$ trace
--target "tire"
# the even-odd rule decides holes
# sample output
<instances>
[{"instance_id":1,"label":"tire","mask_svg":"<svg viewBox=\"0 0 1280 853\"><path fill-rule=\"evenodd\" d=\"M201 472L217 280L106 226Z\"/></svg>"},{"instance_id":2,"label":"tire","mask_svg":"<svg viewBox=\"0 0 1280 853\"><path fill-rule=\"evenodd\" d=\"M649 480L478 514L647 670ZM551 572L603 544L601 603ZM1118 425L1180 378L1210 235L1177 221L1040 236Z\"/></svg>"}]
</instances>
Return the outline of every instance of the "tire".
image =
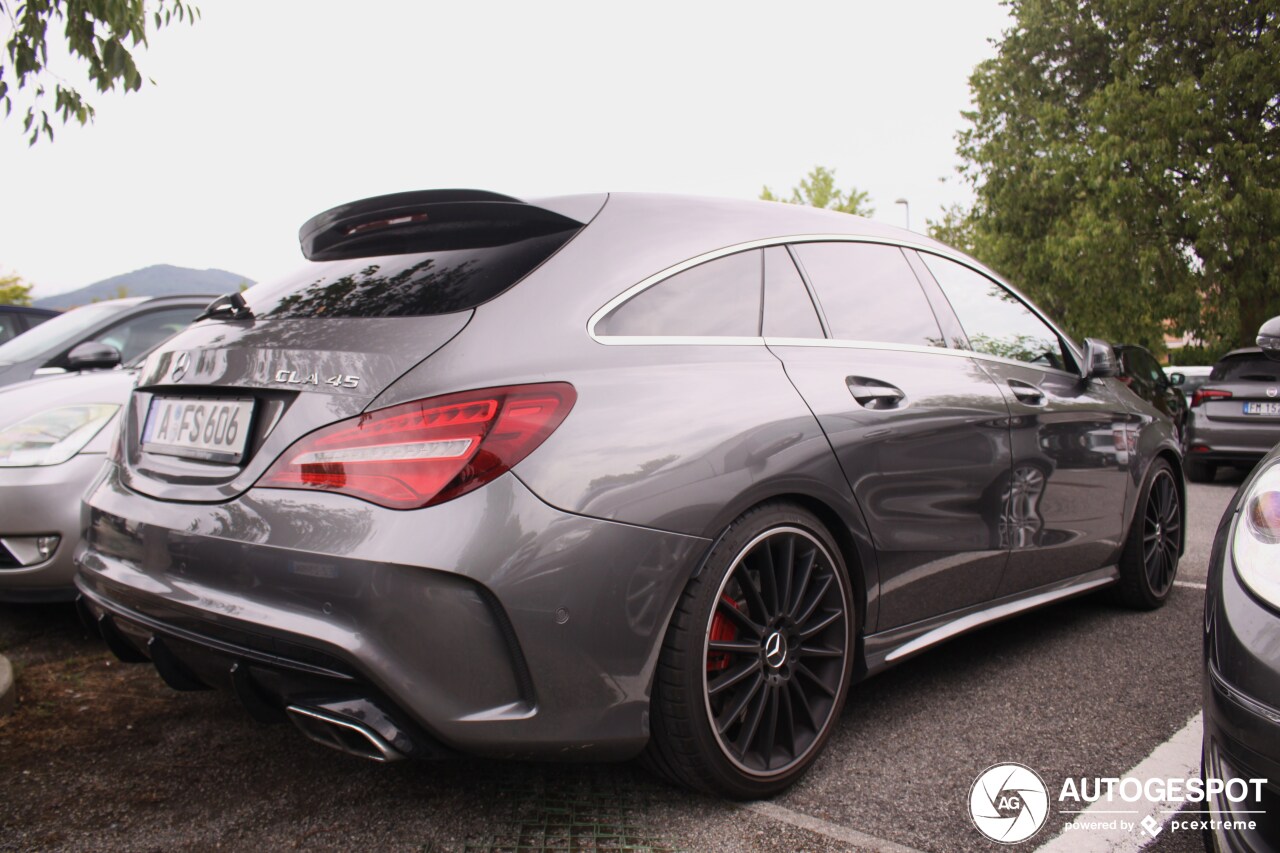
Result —
<instances>
[{"instance_id":1,"label":"tire","mask_svg":"<svg viewBox=\"0 0 1280 853\"><path fill-rule=\"evenodd\" d=\"M651 738L643 760L648 767L676 784L735 799L772 797L794 783L818 757L838 720L849 688L855 646L856 618L849 576L832 537L816 517L795 505L771 502L747 512L728 527L680 598L661 649L651 704Z\"/></svg>"},{"instance_id":2,"label":"tire","mask_svg":"<svg viewBox=\"0 0 1280 853\"><path fill-rule=\"evenodd\" d=\"M1214 481L1217 471L1217 466L1215 463L1203 462L1192 460L1187 460L1185 466L1187 479L1195 483L1209 483Z\"/></svg>"},{"instance_id":3,"label":"tire","mask_svg":"<svg viewBox=\"0 0 1280 853\"><path fill-rule=\"evenodd\" d=\"M1180 493L1172 466L1165 459L1157 459L1149 469L1119 563L1120 579L1116 594L1121 602L1136 609L1153 610L1163 605L1173 587L1183 542L1183 519Z\"/></svg>"}]
</instances>

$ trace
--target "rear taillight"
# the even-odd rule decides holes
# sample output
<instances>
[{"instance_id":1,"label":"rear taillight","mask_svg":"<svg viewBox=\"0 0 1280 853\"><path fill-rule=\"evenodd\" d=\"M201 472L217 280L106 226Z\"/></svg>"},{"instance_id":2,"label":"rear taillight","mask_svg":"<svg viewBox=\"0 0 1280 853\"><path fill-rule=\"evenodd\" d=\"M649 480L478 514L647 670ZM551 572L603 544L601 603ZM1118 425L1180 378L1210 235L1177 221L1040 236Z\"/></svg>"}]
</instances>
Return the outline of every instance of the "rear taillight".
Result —
<instances>
[{"instance_id":1,"label":"rear taillight","mask_svg":"<svg viewBox=\"0 0 1280 853\"><path fill-rule=\"evenodd\" d=\"M1190 405L1191 408L1198 407L1202 402L1212 399L1224 399L1232 397L1232 392L1224 390L1200 388L1194 391Z\"/></svg>"},{"instance_id":2,"label":"rear taillight","mask_svg":"<svg viewBox=\"0 0 1280 853\"><path fill-rule=\"evenodd\" d=\"M411 509L442 503L484 485L509 470L541 444L562 422L576 401L576 391L567 383L550 383L485 389L427 399L371 412L332 425L305 436L283 453L256 485L268 488L315 489L343 493L394 509Z\"/></svg>"}]
</instances>

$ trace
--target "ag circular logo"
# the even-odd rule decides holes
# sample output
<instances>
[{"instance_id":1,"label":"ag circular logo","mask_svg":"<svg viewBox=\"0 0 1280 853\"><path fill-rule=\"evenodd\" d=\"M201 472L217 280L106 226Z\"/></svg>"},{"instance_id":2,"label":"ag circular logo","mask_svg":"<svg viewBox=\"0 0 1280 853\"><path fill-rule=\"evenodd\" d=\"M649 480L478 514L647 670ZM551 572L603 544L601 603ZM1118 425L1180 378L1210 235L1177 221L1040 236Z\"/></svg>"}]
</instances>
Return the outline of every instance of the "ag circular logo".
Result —
<instances>
[{"instance_id":1,"label":"ag circular logo","mask_svg":"<svg viewBox=\"0 0 1280 853\"><path fill-rule=\"evenodd\" d=\"M190 361L190 354L184 351L178 354L172 365L171 377L171 381L176 382L180 381L186 373L189 367Z\"/></svg>"},{"instance_id":2,"label":"ag circular logo","mask_svg":"<svg viewBox=\"0 0 1280 853\"><path fill-rule=\"evenodd\" d=\"M979 775L971 789L969 799L970 816L978 830L993 841L1006 844L1018 843L1033 837L1043 826L1049 814L1049 796L1045 785L1038 773L1023 765L1012 762L992 766Z\"/></svg>"}]
</instances>

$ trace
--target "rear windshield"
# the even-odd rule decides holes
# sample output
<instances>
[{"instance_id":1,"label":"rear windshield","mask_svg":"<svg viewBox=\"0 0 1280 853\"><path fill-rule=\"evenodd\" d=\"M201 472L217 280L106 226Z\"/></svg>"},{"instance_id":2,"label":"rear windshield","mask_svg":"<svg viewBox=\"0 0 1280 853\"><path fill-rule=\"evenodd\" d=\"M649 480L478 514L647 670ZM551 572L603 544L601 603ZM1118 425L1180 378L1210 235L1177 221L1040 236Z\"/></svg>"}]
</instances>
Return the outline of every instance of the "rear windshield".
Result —
<instances>
[{"instance_id":1,"label":"rear windshield","mask_svg":"<svg viewBox=\"0 0 1280 853\"><path fill-rule=\"evenodd\" d=\"M1214 365L1210 377L1210 381L1250 381L1275 383L1280 381L1280 362L1273 362L1260 353L1258 354L1241 356L1225 359Z\"/></svg>"},{"instance_id":2,"label":"rear windshield","mask_svg":"<svg viewBox=\"0 0 1280 853\"><path fill-rule=\"evenodd\" d=\"M499 245L313 263L290 276L250 288L243 296L257 317L284 318L351 317L373 318L436 315L468 310L499 295L518 282L564 244L577 230L570 230Z\"/></svg>"}]
</instances>

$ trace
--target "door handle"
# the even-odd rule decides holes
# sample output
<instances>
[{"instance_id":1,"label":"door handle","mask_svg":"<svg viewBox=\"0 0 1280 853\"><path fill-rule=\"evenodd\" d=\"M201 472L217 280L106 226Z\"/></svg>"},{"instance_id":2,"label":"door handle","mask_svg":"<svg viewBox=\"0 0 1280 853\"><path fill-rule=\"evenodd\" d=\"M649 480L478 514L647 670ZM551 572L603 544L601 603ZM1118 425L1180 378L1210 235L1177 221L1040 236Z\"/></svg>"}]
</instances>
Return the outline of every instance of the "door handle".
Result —
<instances>
[{"instance_id":1,"label":"door handle","mask_svg":"<svg viewBox=\"0 0 1280 853\"><path fill-rule=\"evenodd\" d=\"M1022 403L1034 406L1041 406L1045 404L1045 395L1039 388L1029 383L1022 382L1018 380L1010 379L1007 383L1014 396Z\"/></svg>"},{"instance_id":2,"label":"door handle","mask_svg":"<svg viewBox=\"0 0 1280 853\"><path fill-rule=\"evenodd\" d=\"M847 377L846 382L848 389L856 401L865 408L874 409L888 409L898 407L906 398L905 393L899 388L877 380L860 377Z\"/></svg>"}]
</instances>

